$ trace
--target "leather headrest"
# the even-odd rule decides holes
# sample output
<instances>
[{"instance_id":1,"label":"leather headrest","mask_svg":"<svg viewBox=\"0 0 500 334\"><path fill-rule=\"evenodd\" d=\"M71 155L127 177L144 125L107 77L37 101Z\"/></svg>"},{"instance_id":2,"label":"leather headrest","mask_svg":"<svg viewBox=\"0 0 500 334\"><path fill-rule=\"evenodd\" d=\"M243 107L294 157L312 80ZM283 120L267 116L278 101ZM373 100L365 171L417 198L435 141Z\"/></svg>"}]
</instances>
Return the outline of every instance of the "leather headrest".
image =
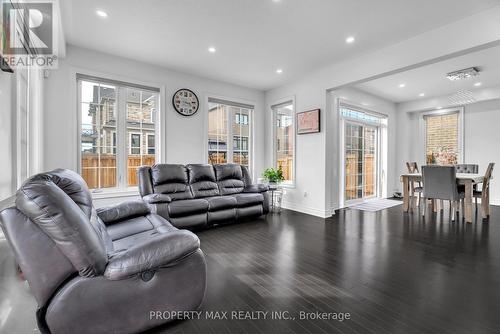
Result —
<instances>
[{"instance_id":1,"label":"leather headrest","mask_svg":"<svg viewBox=\"0 0 500 334\"><path fill-rule=\"evenodd\" d=\"M151 167L153 183L154 187L155 186L166 183L181 183L188 184L188 175L186 167L184 165L176 164L156 164Z\"/></svg>"},{"instance_id":2,"label":"leather headrest","mask_svg":"<svg viewBox=\"0 0 500 334\"><path fill-rule=\"evenodd\" d=\"M212 165L202 164L188 164L187 168L189 172L189 180L190 184L203 181L208 181L215 182L216 180L215 173L214 169Z\"/></svg>"}]
</instances>

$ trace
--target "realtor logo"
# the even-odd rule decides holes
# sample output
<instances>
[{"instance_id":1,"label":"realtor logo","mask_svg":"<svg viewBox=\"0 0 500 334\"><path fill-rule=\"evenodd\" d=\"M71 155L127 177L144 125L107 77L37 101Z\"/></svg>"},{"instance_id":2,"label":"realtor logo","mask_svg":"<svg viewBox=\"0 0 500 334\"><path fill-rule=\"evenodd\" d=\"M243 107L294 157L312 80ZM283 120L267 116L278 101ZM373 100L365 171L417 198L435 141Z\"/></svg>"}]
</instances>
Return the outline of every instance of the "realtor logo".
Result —
<instances>
[{"instance_id":1,"label":"realtor logo","mask_svg":"<svg viewBox=\"0 0 500 334\"><path fill-rule=\"evenodd\" d=\"M12 68L36 66L42 68L54 68L56 59L55 53L54 42L56 41L55 36L53 8L53 2L14 2L11 1L3 3L2 28L2 51L3 61Z\"/></svg>"}]
</instances>

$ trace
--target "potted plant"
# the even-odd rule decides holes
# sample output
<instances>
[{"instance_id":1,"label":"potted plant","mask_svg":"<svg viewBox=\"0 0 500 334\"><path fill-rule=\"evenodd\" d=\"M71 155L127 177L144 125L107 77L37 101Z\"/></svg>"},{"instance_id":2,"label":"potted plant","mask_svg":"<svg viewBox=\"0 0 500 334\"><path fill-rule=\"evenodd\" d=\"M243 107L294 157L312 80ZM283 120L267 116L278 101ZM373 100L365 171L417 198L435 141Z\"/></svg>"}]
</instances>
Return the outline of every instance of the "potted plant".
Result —
<instances>
[{"instance_id":1,"label":"potted plant","mask_svg":"<svg viewBox=\"0 0 500 334\"><path fill-rule=\"evenodd\" d=\"M268 168L262 173L263 178L267 180L270 189L276 189L278 184L284 180L283 172L281 168L276 169L274 168Z\"/></svg>"}]
</instances>

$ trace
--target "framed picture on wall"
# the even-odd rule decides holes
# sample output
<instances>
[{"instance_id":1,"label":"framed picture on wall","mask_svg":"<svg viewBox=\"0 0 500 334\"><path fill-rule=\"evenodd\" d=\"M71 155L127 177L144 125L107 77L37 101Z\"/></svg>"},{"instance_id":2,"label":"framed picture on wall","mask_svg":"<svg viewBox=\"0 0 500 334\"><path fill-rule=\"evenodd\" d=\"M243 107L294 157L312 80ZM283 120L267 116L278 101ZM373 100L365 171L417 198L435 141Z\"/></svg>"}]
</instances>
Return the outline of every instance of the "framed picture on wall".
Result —
<instances>
[{"instance_id":1,"label":"framed picture on wall","mask_svg":"<svg viewBox=\"0 0 500 334\"><path fill-rule=\"evenodd\" d=\"M316 109L297 113L297 134L303 134L316 133L320 132L320 109Z\"/></svg>"}]
</instances>

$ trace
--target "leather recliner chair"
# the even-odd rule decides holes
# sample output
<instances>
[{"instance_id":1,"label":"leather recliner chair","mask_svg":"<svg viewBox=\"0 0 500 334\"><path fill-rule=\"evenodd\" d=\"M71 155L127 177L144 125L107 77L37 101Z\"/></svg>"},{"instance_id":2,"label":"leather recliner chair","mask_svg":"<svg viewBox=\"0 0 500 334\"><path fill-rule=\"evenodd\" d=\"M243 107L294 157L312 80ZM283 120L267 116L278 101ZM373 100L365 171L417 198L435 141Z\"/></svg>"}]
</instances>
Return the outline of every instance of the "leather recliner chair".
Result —
<instances>
[{"instance_id":1,"label":"leather recliner chair","mask_svg":"<svg viewBox=\"0 0 500 334\"><path fill-rule=\"evenodd\" d=\"M178 164L157 164L152 166L143 166L138 169L140 195L153 211L168 220L175 226L181 228L200 228L210 225L232 222L243 218L256 217L269 213L270 203L267 184L252 184L251 178L247 168L237 164L221 164L217 165L195 164L182 165Z\"/></svg>"},{"instance_id":2,"label":"leather recliner chair","mask_svg":"<svg viewBox=\"0 0 500 334\"><path fill-rule=\"evenodd\" d=\"M163 319L149 317L152 311L185 311L198 309L203 299L206 287L206 264L197 236L187 230L179 230L161 217L152 213L143 201L127 202L117 206L97 210L93 207L91 195L83 179L72 171L60 169L36 175L25 182L16 195L16 207L8 208L0 213L2 228L8 241L38 303L37 320L42 333L66 334L93 333L137 333L168 321Z\"/></svg>"}]
</instances>

